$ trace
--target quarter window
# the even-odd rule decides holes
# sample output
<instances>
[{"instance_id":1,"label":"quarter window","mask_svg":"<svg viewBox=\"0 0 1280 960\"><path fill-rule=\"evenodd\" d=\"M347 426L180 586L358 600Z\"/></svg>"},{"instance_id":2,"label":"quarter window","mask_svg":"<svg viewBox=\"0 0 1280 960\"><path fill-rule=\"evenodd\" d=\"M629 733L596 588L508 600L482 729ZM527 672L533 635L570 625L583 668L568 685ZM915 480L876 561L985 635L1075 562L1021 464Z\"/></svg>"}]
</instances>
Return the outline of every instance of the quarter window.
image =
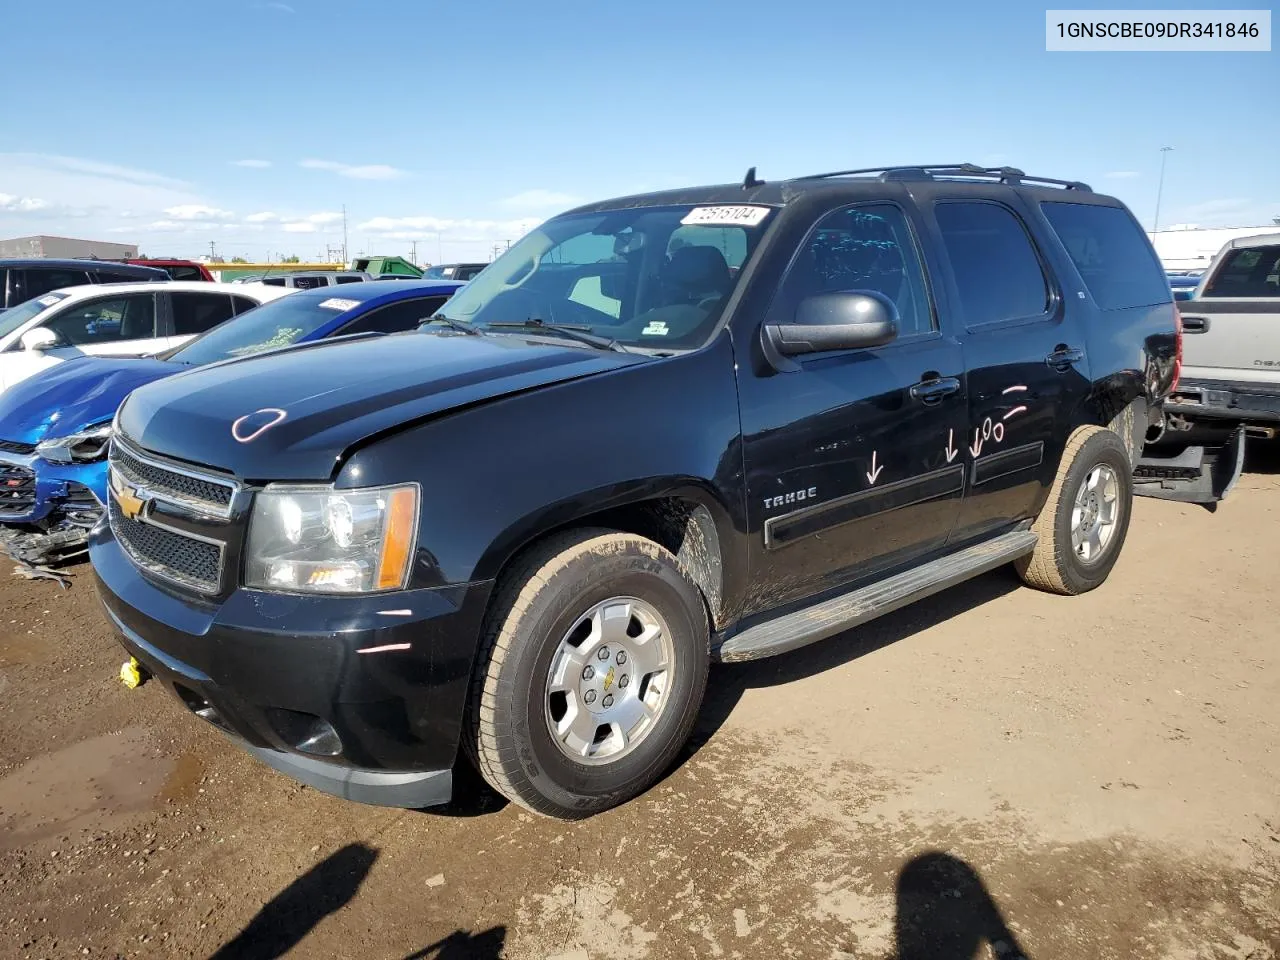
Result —
<instances>
[{"instance_id":1,"label":"quarter window","mask_svg":"<svg viewBox=\"0 0 1280 960\"><path fill-rule=\"evenodd\" d=\"M1146 237L1128 211L1119 207L1053 201L1041 203L1041 208L1053 229L1063 244L1095 302L1103 311L1170 302L1170 291L1159 261Z\"/></svg>"},{"instance_id":2,"label":"quarter window","mask_svg":"<svg viewBox=\"0 0 1280 960\"><path fill-rule=\"evenodd\" d=\"M809 296L837 292L869 291L881 294L893 302L898 311L900 339L936 330L920 259L906 216L898 207L888 204L866 204L842 209L826 215L810 234L789 269L771 312L771 322L792 323L799 302Z\"/></svg>"},{"instance_id":3,"label":"quarter window","mask_svg":"<svg viewBox=\"0 0 1280 960\"><path fill-rule=\"evenodd\" d=\"M394 303L374 310L356 319L340 330L340 335L374 332L393 333L416 329L420 322L431 316L443 306L448 298L439 296L427 298L418 298Z\"/></svg>"},{"instance_id":4,"label":"quarter window","mask_svg":"<svg viewBox=\"0 0 1280 960\"><path fill-rule=\"evenodd\" d=\"M1009 209L994 203L967 201L943 201L936 205L936 216L948 258L952 266L962 311L969 326L1043 316L1048 307L1049 289L1040 262L1024 225Z\"/></svg>"}]
</instances>

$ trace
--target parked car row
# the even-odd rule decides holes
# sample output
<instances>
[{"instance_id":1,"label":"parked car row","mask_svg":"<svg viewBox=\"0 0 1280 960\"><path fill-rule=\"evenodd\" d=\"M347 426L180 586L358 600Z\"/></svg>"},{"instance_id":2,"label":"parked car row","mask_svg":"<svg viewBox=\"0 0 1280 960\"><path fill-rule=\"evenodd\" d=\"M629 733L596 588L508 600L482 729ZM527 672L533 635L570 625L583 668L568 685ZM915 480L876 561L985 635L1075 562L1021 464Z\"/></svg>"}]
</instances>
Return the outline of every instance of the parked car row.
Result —
<instances>
[{"instance_id":1,"label":"parked car row","mask_svg":"<svg viewBox=\"0 0 1280 960\"><path fill-rule=\"evenodd\" d=\"M126 396L139 386L198 366L327 337L405 331L435 312L461 284L456 282L403 280L395 283L347 284L338 297L328 290L263 285L176 282L75 287L52 291L1 316L0 357L0 540L15 559L34 565L54 563L84 553L88 531L101 518L107 498L107 447L116 411Z\"/></svg>"},{"instance_id":2,"label":"parked car row","mask_svg":"<svg viewBox=\"0 0 1280 960\"><path fill-rule=\"evenodd\" d=\"M551 218L463 286L452 280L359 283L283 294L149 359L81 357L33 374L0 396L6 506L32 536L86 537L99 595L132 661L187 709L273 768L342 798L423 808L449 801L455 764L468 755L494 789L538 814L578 819L647 790L682 748L700 708L712 660L743 661L799 649L1005 563L1037 588L1074 595L1100 586L1117 560L1129 526L1134 467L1178 377L1181 338L1170 288L1148 239L1125 206L1076 181L1031 177L1015 169L960 165L849 171L764 183L751 170L742 182L601 201ZM133 315L115 310L85 321L117 334ZM156 317L170 317L174 293L155 288Z\"/></svg>"}]
</instances>

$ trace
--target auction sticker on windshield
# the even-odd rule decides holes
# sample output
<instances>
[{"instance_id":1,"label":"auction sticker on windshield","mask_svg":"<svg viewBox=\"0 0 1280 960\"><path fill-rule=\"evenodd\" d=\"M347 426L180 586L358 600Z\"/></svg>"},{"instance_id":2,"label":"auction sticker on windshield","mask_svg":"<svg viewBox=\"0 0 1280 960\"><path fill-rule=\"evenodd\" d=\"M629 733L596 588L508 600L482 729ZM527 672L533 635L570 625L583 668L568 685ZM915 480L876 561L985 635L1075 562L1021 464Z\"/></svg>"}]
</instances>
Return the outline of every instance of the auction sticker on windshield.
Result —
<instances>
[{"instance_id":1,"label":"auction sticker on windshield","mask_svg":"<svg viewBox=\"0 0 1280 960\"><path fill-rule=\"evenodd\" d=\"M684 216L680 222L684 225L748 226L755 226L762 222L769 212L770 207L749 205L727 205L720 206L696 207Z\"/></svg>"},{"instance_id":2,"label":"auction sticker on windshield","mask_svg":"<svg viewBox=\"0 0 1280 960\"><path fill-rule=\"evenodd\" d=\"M63 297L55 295L47 295L38 299L38 303L46 307L52 306L58 303Z\"/></svg>"},{"instance_id":3,"label":"auction sticker on windshield","mask_svg":"<svg viewBox=\"0 0 1280 960\"><path fill-rule=\"evenodd\" d=\"M320 303L318 307L343 311L351 309L359 305L360 301L350 299L338 298L328 298Z\"/></svg>"}]
</instances>

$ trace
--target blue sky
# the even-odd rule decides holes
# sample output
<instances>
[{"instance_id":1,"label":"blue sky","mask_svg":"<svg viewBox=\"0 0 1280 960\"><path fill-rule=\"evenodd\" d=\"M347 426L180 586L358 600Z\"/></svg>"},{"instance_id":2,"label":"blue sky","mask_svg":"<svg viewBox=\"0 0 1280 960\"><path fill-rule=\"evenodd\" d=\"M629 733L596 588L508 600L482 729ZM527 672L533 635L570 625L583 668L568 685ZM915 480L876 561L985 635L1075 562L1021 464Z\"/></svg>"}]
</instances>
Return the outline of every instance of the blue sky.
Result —
<instances>
[{"instance_id":1,"label":"blue sky","mask_svg":"<svg viewBox=\"0 0 1280 960\"><path fill-rule=\"evenodd\" d=\"M58 4L7 4L5 15L6 95L0 127L0 236L52 233L136 242L150 255L198 256L214 241L220 256L315 255L342 240L341 206L347 207L350 252L407 253L417 239L419 260L487 259L489 249L577 201L684 184L737 180L753 164L765 179L872 164L963 161L1015 165L1034 173L1084 180L1125 200L1149 227L1154 210L1162 146L1171 145L1160 222L1255 226L1280 215L1279 53L1046 53L1043 5L729 0L396 2L224 0L220 3L64 0Z\"/></svg>"}]
</instances>

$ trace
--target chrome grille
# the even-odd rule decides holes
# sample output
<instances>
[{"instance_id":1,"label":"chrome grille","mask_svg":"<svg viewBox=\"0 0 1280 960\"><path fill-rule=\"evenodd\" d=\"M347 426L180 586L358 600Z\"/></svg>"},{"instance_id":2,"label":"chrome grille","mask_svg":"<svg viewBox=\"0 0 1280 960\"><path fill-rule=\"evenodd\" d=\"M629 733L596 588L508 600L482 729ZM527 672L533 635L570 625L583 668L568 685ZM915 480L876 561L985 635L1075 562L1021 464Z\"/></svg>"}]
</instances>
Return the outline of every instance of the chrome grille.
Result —
<instances>
[{"instance_id":1,"label":"chrome grille","mask_svg":"<svg viewBox=\"0 0 1280 960\"><path fill-rule=\"evenodd\" d=\"M204 510L216 516L228 516L231 501L235 488L231 481L223 482L183 472L142 458L117 441L113 441L110 456L112 466L129 482L143 486L158 497L189 506L197 510Z\"/></svg>"},{"instance_id":2,"label":"chrome grille","mask_svg":"<svg viewBox=\"0 0 1280 960\"><path fill-rule=\"evenodd\" d=\"M28 514L34 507L36 499L35 478L33 471L26 467L0 463L0 516L16 516Z\"/></svg>"},{"instance_id":3,"label":"chrome grille","mask_svg":"<svg viewBox=\"0 0 1280 960\"><path fill-rule=\"evenodd\" d=\"M216 593L220 586L222 549L217 545L197 540L152 524L123 518L113 501L110 516L112 530L121 546L140 567L156 575L193 588L203 593Z\"/></svg>"},{"instance_id":4,"label":"chrome grille","mask_svg":"<svg viewBox=\"0 0 1280 960\"><path fill-rule=\"evenodd\" d=\"M178 463L144 454L116 436L110 444L108 514L110 527L119 545L134 563L145 572L201 594L217 595L224 586L224 568L228 543L236 534L237 524L228 523L239 487L232 481L191 470Z\"/></svg>"}]
</instances>

